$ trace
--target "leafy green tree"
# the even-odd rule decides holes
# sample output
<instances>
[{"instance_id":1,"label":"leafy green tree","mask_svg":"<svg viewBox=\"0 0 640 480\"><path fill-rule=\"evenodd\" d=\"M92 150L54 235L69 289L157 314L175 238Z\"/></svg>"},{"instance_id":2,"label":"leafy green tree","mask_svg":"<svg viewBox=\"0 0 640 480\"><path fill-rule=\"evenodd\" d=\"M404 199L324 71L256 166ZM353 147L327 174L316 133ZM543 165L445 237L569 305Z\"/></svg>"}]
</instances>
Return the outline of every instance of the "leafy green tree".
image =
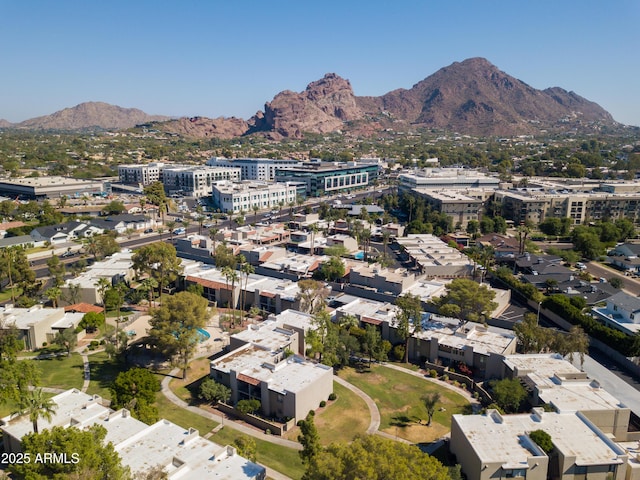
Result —
<instances>
[{"instance_id":1,"label":"leafy green tree","mask_svg":"<svg viewBox=\"0 0 640 480\"><path fill-rule=\"evenodd\" d=\"M27 478L35 480L49 480L86 479L90 480L107 479L127 480L131 478L129 468L122 465L121 460L112 443L105 444L106 430L102 425L94 425L82 430L75 427L66 427L56 426L39 433L34 433L24 436L22 440L22 452L30 454L32 461L12 466L12 472L22 478ZM69 459L78 461L58 462L35 462L36 455L45 452L66 453Z\"/></svg>"},{"instance_id":2,"label":"leafy green tree","mask_svg":"<svg viewBox=\"0 0 640 480\"><path fill-rule=\"evenodd\" d=\"M298 442L302 444L302 449L299 453L303 463L308 466L316 464L315 463L316 458L321 451L320 438L314 422L314 415L309 412L304 420L300 420L297 425L300 429L300 434L298 437Z\"/></svg>"},{"instance_id":3,"label":"leafy green tree","mask_svg":"<svg viewBox=\"0 0 640 480\"><path fill-rule=\"evenodd\" d=\"M245 436L239 436L233 441L233 445L241 456L253 462L257 462L257 445L255 440L253 437Z\"/></svg>"},{"instance_id":4,"label":"leafy green tree","mask_svg":"<svg viewBox=\"0 0 640 480\"><path fill-rule=\"evenodd\" d=\"M380 361L386 360L388 350L385 352L388 342L385 344L377 327L373 325L366 325L365 332L361 339L361 345L363 353L367 354L369 358L369 365L371 365L373 359Z\"/></svg>"},{"instance_id":5,"label":"leafy green tree","mask_svg":"<svg viewBox=\"0 0 640 480\"><path fill-rule=\"evenodd\" d=\"M35 388L23 392L19 401L17 410L12 414L16 416L28 415L33 427L33 432L38 434L38 419L43 418L50 422L58 406L45 394L41 388Z\"/></svg>"},{"instance_id":6,"label":"leafy green tree","mask_svg":"<svg viewBox=\"0 0 640 480\"><path fill-rule=\"evenodd\" d=\"M211 378L207 378L200 384L199 398L205 400L214 404L222 402L223 403L228 403L231 396L231 390L223 384L217 382Z\"/></svg>"},{"instance_id":7,"label":"leafy green tree","mask_svg":"<svg viewBox=\"0 0 640 480\"><path fill-rule=\"evenodd\" d=\"M506 413L515 413L519 411L520 406L527 396L527 391L517 378L511 379L506 379L499 380L490 382L494 400Z\"/></svg>"},{"instance_id":8,"label":"leafy green tree","mask_svg":"<svg viewBox=\"0 0 640 480\"><path fill-rule=\"evenodd\" d=\"M431 425L432 419L435 412L435 408L440 400L440 395L437 391L424 396L422 399L424 405L427 411L428 419L427 427Z\"/></svg>"},{"instance_id":9,"label":"leafy green tree","mask_svg":"<svg viewBox=\"0 0 640 480\"><path fill-rule=\"evenodd\" d=\"M251 414L257 411L261 408L261 402L256 399L244 399L246 400L241 400L237 403L236 408L240 413L247 414Z\"/></svg>"},{"instance_id":10,"label":"leafy green tree","mask_svg":"<svg viewBox=\"0 0 640 480\"><path fill-rule=\"evenodd\" d=\"M614 288L620 289L623 288L624 284L624 280L619 277L612 277L608 279L609 284Z\"/></svg>"},{"instance_id":11,"label":"leafy green tree","mask_svg":"<svg viewBox=\"0 0 640 480\"><path fill-rule=\"evenodd\" d=\"M576 226L571 235L573 245L575 250L581 253L583 257L593 260L605 253L605 248L603 244L600 240L600 236L595 230L585 226Z\"/></svg>"},{"instance_id":12,"label":"leafy green tree","mask_svg":"<svg viewBox=\"0 0 640 480\"><path fill-rule=\"evenodd\" d=\"M175 247L169 243L163 242L156 242L145 246L136 250L132 257L133 267L138 273L145 273L151 276L157 281L160 294L162 294L164 286L176 280L178 274L180 270L181 259L178 258Z\"/></svg>"},{"instance_id":13,"label":"leafy green tree","mask_svg":"<svg viewBox=\"0 0 640 480\"><path fill-rule=\"evenodd\" d=\"M218 269L223 269L224 267L228 267L234 270L237 266L238 260L231 249L223 244L219 244L215 250L214 256L215 264Z\"/></svg>"},{"instance_id":14,"label":"leafy green tree","mask_svg":"<svg viewBox=\"0 0 640 480\"><path fill-rule=\"evenodd\" d=\"M375 435L359 435L350 443L334 443L317 454L315 461L307 464L303 480L345 480L360 479L375 480L400 479L449 480L448 470L434 457L424 454L417 446L401 443Z\"/></svg>"},{"instance_id":15,"label":"leafy green tree","mask_svg":"<svg viewBox=\"0 0 640 480\"><path fill-rule=\"evenodd\" d=\"M105 215L116 215L121 214L125 211L125 207L123 202L119 200L113 200L104 207L102 209L102 213Z\"/></svg>"},{"instance_id":16,"label":"leafy green tree","mask_svg":"<svg viewBox=\"0 0 640 480\"><path fill-rule=\"evenodd\" d=\"M152 424L158 420L158 411L154 404L156 394L161 388L160 383L156 376L147 369L139 368L134 368L118 374L110 387L111 397L111 407L114 409L126 408L130 410L134 417L148 424Z\"/></svg>"},{"instance_id":17,"label":"leafy green tree","mask_svg":"<svg viewBox=\"0 0 640 480\"><path fill-rule=\"evenodd\" d=\"M54 255L47 260L47 266L49 271L49 275L53 280L54 287L60 287L64 282L64 278L66 271L66 267L64 263L60 261L59 257Z\"/></svg>"},{"instance_id":18,"label":"leafy green tree","mask_svg":"<svg viewBox=\"0 0 640 480\"><path fill-rule=\"evenodd\" d=\"M436 305L442 315L450 316L465 321L484 322L490 315L493 310L497 307L497 303L493 301L496 293L485 285L481 285L469 279L455 279L445 286L447 293L434 301L434 305Z\"/></svg>"},{"instance_id":19,"label":"leafy green tree","mask_svg":"<svg viewBox=\"0 0 640 480\"><path fill-rule=\"evenodd\" d=\"M162 306L151 311L152 319L150 320L151 328L149 335L161 351L174 360L174 364L182 370L182 378L186 380L189 361L197 347L198 339L198 328L203 328L208 318L208 303L206 299L185 291L169 297L163 302Z\"/></svg>"},{"instance_id":20,"label":"leafy green tree","mask_svg":"<svg viewBox=\"0 0 640 480\"><path fill-rule=\"evenodd\" d=\"M345 275L345 268L344 264L340 258L336 256L332 256L329 260L322 264L320 271L323 278L328 281L336 281L341 278Z\"/></svg>"},{"instance_id":21,"label":"leafy green tree","mask_svg":"<svg viewBox=\"0 0 640 480\"><path fill-rule=\"evenodd\" d=\"M79 325L80 327L85 329L89 333L95 332L99 328L105 323L105 317L103 313L93 312L87 312L83 317Z\"/></svg>"},{"instance_id":22,"label":"leafy green tree","mask_svg":"<svg viewBox=\"0 0 640 480\"><path fill-rule=\"evenodd\" d=\"M53 343L65 349L68 357L72 349L76 347L78 342L77 335L73 328L68 328L61 331L57 332L53 340Z\"/></svg>"},{"instance_id":23,"label":"leafy green tree","mask_svg":"<svg viewBox=\"0 0 640 480\"><path fill-rule=\"evenodd\" d=\"M298 282L299 291L298 298L300 302L300 309L305 312L315 314L324 309L326 304L326 299L330 291L325 287L323 283L315 280L305 279Z\"/></svg>"},{"instance_id":24,"label":"leafy green tree","mask_svg":"<svg viewBox=\"0 0 640 480\"><path fill-rule=\"evenodd\" d=\"M36 277L35 273L31 268L24 248L20 247L5 247L0 252L0 280L6 279L11 290L11 299L14 304L16 302L15 287L17 286L23 290L23 294L31 286L35 284Z\"/></svg>"}]
</instances>

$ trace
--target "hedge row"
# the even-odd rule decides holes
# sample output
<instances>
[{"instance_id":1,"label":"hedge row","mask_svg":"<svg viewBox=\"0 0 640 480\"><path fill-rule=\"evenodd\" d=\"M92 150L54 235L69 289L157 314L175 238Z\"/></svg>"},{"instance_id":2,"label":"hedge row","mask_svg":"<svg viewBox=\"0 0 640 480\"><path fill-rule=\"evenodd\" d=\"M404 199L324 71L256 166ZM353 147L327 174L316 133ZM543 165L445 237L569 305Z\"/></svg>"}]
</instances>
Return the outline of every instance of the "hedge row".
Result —
<instances>
[{"instance_id":1,"label":"hedge row","mask_svg":"<svg viewBox=\"0 0 640 480\"><path fill-rule=\"evenodd\" d=\"M588 335L598 340L627 357L631 357L640 355L640 335L631 336L620 331L606 326L588 315L583 314L580 309L573 305L567 296L560 294L554 294L544 300L542 305L547 309L555 313L573 325L581 326Z\"/></svg>"}]
</instances>

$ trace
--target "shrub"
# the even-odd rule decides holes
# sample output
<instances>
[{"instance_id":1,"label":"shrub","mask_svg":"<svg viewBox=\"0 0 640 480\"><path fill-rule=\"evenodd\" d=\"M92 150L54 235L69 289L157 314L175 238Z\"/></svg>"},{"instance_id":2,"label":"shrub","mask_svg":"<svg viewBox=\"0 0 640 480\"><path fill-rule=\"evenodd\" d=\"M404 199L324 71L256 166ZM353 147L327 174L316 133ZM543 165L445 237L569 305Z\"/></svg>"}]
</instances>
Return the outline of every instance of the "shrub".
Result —
<instances>
[{"instance_id":1,"label":"shrub","mask_svg":"<svg viewBox=\"0 0 640 480\"><path fill-rule=\"evenodd\" d=\"M93 340L90 342L90 346L95 348L96 347L99 345L99 342L95 340Z\"/></svg>"},{"instance_id":2,"label":"shrub","mask_svg":"<svg viewBox=\"0 0 640 480\"><path fill-rule=\"evenodd\" d=\"M442 380L446 382L449 381L449 376L446 374L442 376Z\"/></svg>"},{"instance_id":3,"label":"shrub","mask_svg":"<svg viewBox=\"0 0 640 480\"><path fill-rule=\"evenodd\" d=\"M328 400L333 401L337 399L337 395L333 392L329 395Z\"/></svg>"},{"instance_id":4,"label":"shrub","mask_svg":"<svg viewBox=\"0 0 640 480\"><path fill-rule=\"evenodd\" d=\"M321 408L326 406L326 401L322 400L324 401L321 401L319 405Z\"/></svg>"},{"instance_id":5,"label":"shrub","mask_svg":"<svg viewBox=\"0 0 640 480\"><path fill-rule=\"evenodd\" d=\"M548 433L542 430L536 430L529 433L529 437L546 453L549 454L553 449L553 445L551 437Z\"/></svg>"},{"instance_id":6,"label":"shrub","mask_svg":"<svg viewBox=\"0 0 640 480\"><path fill-rule=\"evenodd\" d=\"M400 361L404 360L404 357L405 349L403 345L398 345L393 348L393 356L394 356L396 360Z\"/></svg>"},{"instance_id":7,"label":"shrub","mask_svg":"<svg viewBox=\"0 0 640 480\"><path fill-rule=\"evenodd\" d=\"M429 372L430 377L433 378L437 378L438 374L438 373L435 369L431 369Z\"/></svg>"},{"instance_id":8,"label":"shrub","mask_svg":"<svg viewBox=\"0 0 640 480\"><path fill-rule=\"evenodd\" d=\"M313 417L315 416L315 412L314 410L310 410L308 413L309 416Z\"/></svg>"}]
</instances>

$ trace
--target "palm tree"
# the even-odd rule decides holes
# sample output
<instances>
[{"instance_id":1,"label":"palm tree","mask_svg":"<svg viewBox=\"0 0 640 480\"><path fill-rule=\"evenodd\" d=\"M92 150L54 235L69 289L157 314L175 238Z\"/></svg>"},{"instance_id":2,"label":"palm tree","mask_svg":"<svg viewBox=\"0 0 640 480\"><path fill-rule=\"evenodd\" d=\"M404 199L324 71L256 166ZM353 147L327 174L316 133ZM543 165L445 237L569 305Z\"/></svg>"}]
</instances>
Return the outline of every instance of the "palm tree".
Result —
<instances>
[{"instance_id":1,"label":"palm tree","mask_svg":"<svg viewBox=\"0 0 640 480\"><path fill-rule=\"evenodd\" d=\"M185 238L187 237L188 231L187 231L190 224L190 222L187 218L183 219L181 223L183 227L185 230Z\"/></svg>"},{"instance_id":2,"label":"palm tree","mask_svg":"<svg viewBox=\"0 0 640 480\"><path fill-rule=\"evenodd\" d=\"M38 434L38 419L43 418L50 422L57 407L51 398L47 398L41 388L25 391L21 397L18 409L13 415L18 416L28 414L33 426L34 433Z\"/></svg>"},{"instance_id":3,"label":"palm tree","mask_svg":"<svg viewBox=\"0 0 640 480\"><path fill-rule=\"evenodd\" d=\"M246 295L248 283L249 276L255 272L255 268L245 260L241 265L240 270L245 276L245 284L244 288L242 292L243 294L243 298L242 309L244 310L246 306Z\"/></svg>"},{"instance_id":4,"label":"palm tree","mask_svg":"<svg viewBox=\"0 0 640 480\"><path fill-rule=\"evenodd\" d=\"M361 233L361 239L363 243L364 253L364 258L366 262L368 259L368 254L371 238L371 230L367 229L363 229Z\"/></svg>"},{"instance_id":5,"label":"palm tree","mask_svg":"<svg viewBox=\"0 0 640 480\"><path fill-rule=\"evenodd\" d=\"M209 238L212 240L213 244L213 253L215 256L216 246L216 236L219 230L216 228L210 228L209 231Z\"/></svg>"},{"instance_id":6,"label":"palm tree","mask_svg":"<svg viewBox=\"0 0 640 480\"><path fill-rule=\"evenodd\" d=\"M297 196L296 199L296 203L298 207L299 207L303 206L305 202L305 198L301 196Z\"/></svg>"},{"instance_id":7,"label":"palm tree","mask_svg":"<svg viewBox=\"0 0 640 480\"><path fill-rule=\"evenodd\" d=\"M103 312L106 319L106 312L105 295L107 290L112 287L112 283L106 277L100 277L94 285L96 286L99 294L102 300Z\"/></svg>"},{"instance_id":8,"label":"palm tree","mask_svg":"<svg viewBox=\"0 0 640 480\"><path fill-rule=\"evenodd\" d=\"M290 201L288 204L289 208L289 219L292 220L293 218L293 207L295 206L295 202L294 201Z\"/></svg>"},{"instance_id":9,"label":"palm tree","mask_svg":"<svg viewBox=\"0 0 640 480\"><path fill-rule=\"evenodd\" d=\"M173 242L173 232L177 223L176 222L176 221L171 220L167 222L166 221L166 225L169 230L170 236L170 240L172 244Z\"/></svg>"},{"instance_id":10,"label":"palm tree","mask_svg":"<svg viewBox=\"0 0 640 480\"><path fill-rule=\"evenodd\" d=\"M435 412L435 408L440 399L440 395L438 392L434 392L423 397L422 399L428 414L428 421L427 426L431 425L432 418Z\"/></svg>"},{"instance_id":11,"label":"palm tree","mask_svg":"<svg viewBox=\"0 0 640 480\"><path fill-rule=\"evenodd\" d=\"M148 297L149 307L153 307L153 293L154 289L158 287L159 285L156 279L152 277L146 277L141 283L142 290L148 293Z\"/></svg>"},{"instance_id":12,"label":"palm tree","mask_svg":"<svg viewBox=\"0 0 640 480\"><path fill-rule=\"evenodd\" d=\"M314 256L315 246L315 236L318 231L319 231L318 227L316 223L314 223L310 226L311 234L311 243L310 254Z\"/></svg>"},{"instance_id":13,"label":"palm tree","mask_svg":"<svg viewBox=\"0 0 640 480\"><path fill-rule=\"evenodd\" d=\"M12 274L12 267L16 261L16 251L15 247L8 247L3 250L2 255L3 256L7 266L7 274L9 282L9 285L11 289L11 293L12 303L16 304L15 303L15 297L14 284Z\"/></svg>"},{"instance_id":14,"label":"palm tree","mask_svg":"<svg viewBox=\"0 0 640 480\"><path fill-rule=\"evenodd\" d=\"M50 288L45 291L45 295L48 299L52 301L53 308L57 308L58 304L58 300L60 297L62 292L61 291L60 287L55 286Z\"/></svg>"},{"instance_id":15,"label":"palm tree","mask_svg":"<svg viewBox=\"0 0 640 480\"><path fill-rule=\"evenodd\" d=\"M257 204L254 204L252 207L252 209L254 213L254 224L258 223L257 222L257 215L260 208Z\"/></svg>"},{"instance_id":16,"label":"palm tree","mask_svg":"<svg viewBox=\"0 0 640 480\"><path fill-rule=\"evenodd\" d=\"M232 322L235 327L235 303L234 298L235 288L235 284L239 279L237 271L227 266L223 268L222 273L225 277L227 285L227 290L229 290L229 283L231 283L231 289L230 293L229 306L232 310Z\"/></svg>"},{"instance_id":17,"label":"palm tree","mask_svg":"<svg viewBox=\"0 0 640 480\"><path fill-rule=\"evenodd\" d=\"M282 214L282 210L285 204L284 200L280 200L278 203L279 211L279 218L281 218Z\"/></svg>"}]
</instances>

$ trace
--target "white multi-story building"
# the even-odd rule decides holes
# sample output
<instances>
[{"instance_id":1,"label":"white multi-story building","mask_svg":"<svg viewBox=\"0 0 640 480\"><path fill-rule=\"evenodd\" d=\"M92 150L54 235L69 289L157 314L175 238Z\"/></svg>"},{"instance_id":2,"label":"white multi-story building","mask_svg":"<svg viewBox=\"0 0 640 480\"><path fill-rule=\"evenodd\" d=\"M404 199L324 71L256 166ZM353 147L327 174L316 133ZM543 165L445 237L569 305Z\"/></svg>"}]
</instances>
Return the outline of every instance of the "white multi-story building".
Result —
<instances>
[{"instance_id":1,"label":"white multi-story building","mask_svg":"<svg viewBox=\"0 0 640 480\"><path fill-rule=\"evenodd\" d=\"M283 159L248 158L234 159L229 159L213 158L207 161L207 165L219 167L239 167L241 170L241 180L249 180L274 181L276 170L294 166L298 166L302 164L299 160Z\"/></svg>"},{"instance_id":2,"label":"white multi-story building","mask_svg":"<svg viewBox=\"0 0 640 480\"><path fill-rule=\"evenodd\" d=\"M119 182L126 184L140 184L145 186L158 181L161 181L164 164L159 162L155 162L147 164L137 164L119 165L118 170Z\"/></svg>"},{"instance_id":3,"label":"white multi-story building","mask_svg":"<svg viewBox=\"0 0 640 480\"><path fill-rule=\"evenodd\" d=\"M180 192L188 196L198 197L209 196L212 192L212 185L216 182L225 180L233 182L241 181L241 169L236 167L188 166L177 166L163 168L163 177L162 181L166 191L170 193Z\"/></svg>"},{"instance_id":4,"label":"white multi-story building","mask_svg":"<svg viewBox=\"0 0 640 480\"><path fill-rule=\"evenodd\" d=\"M212 197L215 206L224 212L252 212L254 205L261 209L270 208L278 208L281 201L285 206L292 202L296 202L297 194L297 189L296 185L288 182L284 183L249 182L233 183L229 181L220 181L214 183L212 187Z\"/></svg>"}]
</instances>

